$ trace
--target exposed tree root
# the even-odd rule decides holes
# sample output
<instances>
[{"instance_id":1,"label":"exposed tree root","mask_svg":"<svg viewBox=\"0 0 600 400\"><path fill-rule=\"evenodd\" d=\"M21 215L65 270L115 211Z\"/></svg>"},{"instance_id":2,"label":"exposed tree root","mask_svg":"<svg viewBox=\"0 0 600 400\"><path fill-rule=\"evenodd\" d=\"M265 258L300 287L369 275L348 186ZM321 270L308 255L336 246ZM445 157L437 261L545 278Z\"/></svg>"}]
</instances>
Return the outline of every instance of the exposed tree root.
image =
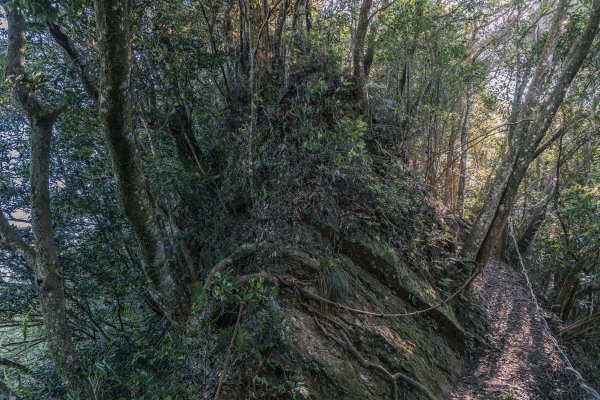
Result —
<instances>
[{"instance_id":1,"label":"exposed tree root","mask_svg":"<svg viewBox=\"0 0 600 400\"><path fill-rule=\"evenodd\" d=\"M222 260L213 267L206 277L205 282L203 288L203 293L207 294L209 290L213 280L217 272L222 272L229 266L235 262L245 258L253 255L257 253L262 247L258 244L243 244L230 255Z\"/></svg>"},{"instance_id":2,"label":"exposed tree root","mask_svg":"<svg viewBox=\"0 0 600 400\"><path fill-rule=\"evenodd\" d=\"M378 371L390 381L392 385L393 400L398 400L399 393L397 380L400 379L418 390L422 393L430 400L437 400L435 396L422 384L404 374L398 372L394 374L391 373L381 365L367 360L355 347L349 337L345 329L342 328L341 337L331 334L320 322L318 318L314 317L314 321L324 334L326 336L341 346L345 348L356 357L359 362L364 368L371 369ZM335 323L339 326L342 326L338 323Z\"/></svg>"},{"instance_id":3,"label":"exposed tree root","mask_svg":"<svg viewBox=\"0 0 600 400\"><path fill-rule=\"evenodd\" d=\"M481 271L477 271L473 274L464 282L462 286L448 297L442 301L429 307L411 312L403 313L385 313L374 311L357 309L325 298L306 289L307 284L290 275L273 274L262 271L258 273L246 275L239 278L240 282L245 282L255 277L261 277L266 280L275 284L280 284L298 290L305 298L338 307L347 311L359 314L384 318L395 318L415 316L429 312L440 307L449 302L465 290Z\"/></svg>"}]
</instances>

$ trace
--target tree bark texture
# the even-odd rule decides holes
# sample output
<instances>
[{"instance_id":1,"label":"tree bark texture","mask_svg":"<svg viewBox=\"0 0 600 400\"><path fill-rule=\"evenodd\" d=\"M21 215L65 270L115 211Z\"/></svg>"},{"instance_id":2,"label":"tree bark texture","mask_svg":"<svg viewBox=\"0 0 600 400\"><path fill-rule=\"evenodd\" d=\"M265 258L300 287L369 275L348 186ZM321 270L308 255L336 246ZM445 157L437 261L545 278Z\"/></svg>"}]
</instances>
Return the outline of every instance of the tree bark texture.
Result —
<instances>
[{"instance_id":1,"label":"tree bark texture","mask_svg":"<svg viewBox=\"0 0 600 400\"><path fill-rule=\"evenodd\" d=\"M372 23L369 29L367 44L367 48L365 54L364 64L365 76L368 79L370 72L374 59L375 55L375 50L377 30L377 25Z\"/></svg>"},{"instance_id":2,"label":"tree bark texture","mask_svg":"<svg viewBox=\"0 0 600 400\"><path fill-rule=\"evenodd\" d=\"M128 0L96 0L96 18L101 64L101 80L99 101L100 115L103 122L106 140L117 184L119 198L126 216L138 240L144 265L146 275L150 283L153 294L167 316L174 321L184 318L189 314L190 308L189 300L183 286L180 282L174 264L167 254L167 246L154 204L148 189L140 158L136 150L132 128L130 91L131 54Z\"/></svg>"},{"instance_id":3,"label":"tree bark texture","mask_svg":"<svg viewBox=\"0 0 600 400\"><path fill-rule=\"evenodd\" d=\"M7 49L7 58L5 73L8 81L12 86L14 96L28 115L31 127L31 165L30 169L31 187L31 220L34 243L32 247L17 235L3 216L0 222L3 240L10 242L25 258L33 272L40 302L49 350L60 373L65 379L70 391L75 398L95 399L95 394L78 358L68 323L65 300L63 273L55 246L50 205L49 174L51 143L53 126L61 110L50 111L44 106L22 80L25 74L26 24L22 13L13 6L8 6L6 1L0 0L7 13L9 43Z\"/></svg>"},{"instance_id":4,"label":"tree bark texture","mask_svg":"<svg viewBox=\"0 0 600 400\"><path fill-rule=\"evenodd\" d=\"M372 4L372 0L363 0L361 4L357 26L353 42L353 74L356 87L356 93L359 109L363 112L368 112L368 102L367 78L365 66L365 44L369 23L369 17Z\"/></svg>"},{"instance_id":5,"label":"tree bark texture","mask_svg":"<svg viewBox=\"0 0 600 400\"><path fill-rule=\"evenodd\" d=\"M466 108L463 122L461 130L461 136L460 138L461 146L459 174L458 191L458 198L457 211L461 217L464 213L464 205L466 184L467 164L468 138L468 126L472 108L472 98L470 93L467 93Z\"/></svg>"}]
</instances>

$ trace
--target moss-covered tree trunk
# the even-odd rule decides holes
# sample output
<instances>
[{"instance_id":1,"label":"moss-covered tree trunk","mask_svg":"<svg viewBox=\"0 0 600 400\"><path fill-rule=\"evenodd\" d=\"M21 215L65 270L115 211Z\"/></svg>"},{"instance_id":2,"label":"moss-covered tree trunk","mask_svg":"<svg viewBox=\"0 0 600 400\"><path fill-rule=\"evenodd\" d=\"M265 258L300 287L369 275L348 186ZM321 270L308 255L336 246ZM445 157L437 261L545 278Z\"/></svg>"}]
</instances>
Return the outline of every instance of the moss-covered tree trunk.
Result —
<instances>
[{"instance_id":1,"label":"moss-covered tree trunk","mask_svg":"<svg viewBox=\"0 0 600 400\"><path fill-rule=\"evenodd\" d=\"M118 194L125 214L138 240L147 278L149 279L152 291L167 316L175 321L184 318L189 314L190 306L188 297L179 279L174 263L167 254L167 248L156 210L148 189L140 158L136 150L132 127L130 92L131 54L128 0L96 0L96 18L101 64L101 79L99 105L109 152L118 188Z\"/></svg>"},{"instance_id":2,"label":"moss-covered tree trunk","mask_svg":"<svg viewBox=\"0 0 600 400\"><path fill-rule=\"evenodd\" d=\"M26 26L24 17L14 5L9 5L4 0L0 0L7 13L8 31L9 39L5 72L8 81L12 86L14 96L28 115L31 128L31 165L30 169L31 187L31 218L34 243L32 247L19 237L2 216L1 231L3 240L19 251L25 258L33 272L40 302L47 342L50 352L59 372L65 379L73 396L82 399L95 399L95 394L76 353L68 322L65 300L63 271L59 261L55 245L50 203L49 176L51 143L53 128L60 111L49 111L22 80L25 74Z\"/></svg>"},{"instance_id":3,"label":"moss-covered tree trunk","mask_svg":"<svg viewBox=\"0 0 600 400\"><path fill-rule=\"evenodd\" d=\"M60 373L64 375L72 393L86 399L94 399L95 395L78 358L71 336L66 313L63 272L58 257L53 237L53 231L50 207L49 180L50 148L54 119L53 115L30 116L30 122L32 126L31 147L31 215L35 254L35 280L39 296L49 348L59 369Z\"/></svg>"},{"instance_id":4,"label":"moss-covered tree trunk","mask_svg":"<svg viewBox=\"0 0 600 400\"><path fill-rule=\"evenodd\" d=\"M369 25L369 17L372 4L372 0L363 0L359 12L358 22L353 41L352 55L353 57L353 74L356 87L356 93L359 109L363 112L368 112L368 103L367 76L365 66L365 45L367 33Z\"/></svg>"}]
</instances>

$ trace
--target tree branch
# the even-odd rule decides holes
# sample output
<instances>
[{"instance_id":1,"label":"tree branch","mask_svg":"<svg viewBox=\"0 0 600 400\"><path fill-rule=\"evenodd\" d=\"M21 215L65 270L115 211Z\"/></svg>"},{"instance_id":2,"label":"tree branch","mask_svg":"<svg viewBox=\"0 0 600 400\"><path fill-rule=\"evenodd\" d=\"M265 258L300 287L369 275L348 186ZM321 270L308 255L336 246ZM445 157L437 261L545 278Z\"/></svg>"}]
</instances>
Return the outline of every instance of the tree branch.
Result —
<instances>
[{"instance_id":1,"label":"tree branch","mask_svg":"<svg viewBox=\"0 0 600 400\"><path fill-rule=\"evenodd\" d=\"M32 269L35 263L35 253L33 247L22 238L14 229L10 224L2 212L0 212L0 236L3 242L10 248L23 256Z\"/></svg>"},{"instance_id":2,"label":"tree branch","mask_svg":"<svg viewBox=\"0 0 600 400\"><path fill-rule=\"evenodd\" d=\"M73 62L77 67L86 93L96 102L98 101L99 95L98 89L94 83L87 70L87 66L85 61L73 43L68 36L62 32L61 28L50 19L46 19L46 23L50 33L55 42L61 47L63 48Z\"/></svg>"},{"instance_id":3,"label":"tree branch","mask_svg":"<svg viewBox=\"0 0 600 400\"><path fill-rule=\"evenodd\" d=\"M62 111L62 107L50 112L23 81L25 74L25 63L26 35L25 31L26 23L24 17L20 12L16 11L11 12L7 5L7 0L0 0L0 5L2 5L6 11L6 18L8 26L8 42L6 54L5 75L12 88L14 96L26 112L30 115L36 115L50 123L56 120Z\"/></svg>"},{"instance_id":4,"label":"tree branch","mask_svg":"<svg viewBox=\"0 0 600 400\"><path fill-rule=\"evenodd\" d=\"M5 367L17 369L23 372L30 373L31 373L31 370L27 367L26 366L6 358L0 357L0 365Z\"/></svg>"}]
</instances>

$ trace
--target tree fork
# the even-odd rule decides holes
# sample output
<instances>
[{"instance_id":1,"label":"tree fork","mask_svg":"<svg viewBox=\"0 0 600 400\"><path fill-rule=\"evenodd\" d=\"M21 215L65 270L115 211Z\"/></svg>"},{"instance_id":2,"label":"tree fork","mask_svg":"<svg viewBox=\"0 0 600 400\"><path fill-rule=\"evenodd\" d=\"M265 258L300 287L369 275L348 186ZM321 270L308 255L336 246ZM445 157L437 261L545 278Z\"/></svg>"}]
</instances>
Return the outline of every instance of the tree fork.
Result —
<instances>
[{"instance_id":1,"label":"tree fork","mask_svg":"<svg viewBox=\"0 0 600 400\"><path fill-rule=\"evenodd\" d=\"M22 13L11 4L10 8L5 0L0 0L7 14L9 44L7 48L7 58L5 73L8 81L12 86L14 96L28 116L31 127L31 165L30 169L31 185L31 217L34 245L30 246L15 233L2 215L0 226L1 238L19 251L25 258L33 272L40 302L49 349L60 374L64 377L71 392L76 397L87 399L96 399L95 393L77 355L68 323L65 300L64 279L55 244L50 203L49 180L50 155L52 134L55 122L62 111L62 106L50 112L20 79L25 73L26 23Z\"/></svg>"}]
</instances>

